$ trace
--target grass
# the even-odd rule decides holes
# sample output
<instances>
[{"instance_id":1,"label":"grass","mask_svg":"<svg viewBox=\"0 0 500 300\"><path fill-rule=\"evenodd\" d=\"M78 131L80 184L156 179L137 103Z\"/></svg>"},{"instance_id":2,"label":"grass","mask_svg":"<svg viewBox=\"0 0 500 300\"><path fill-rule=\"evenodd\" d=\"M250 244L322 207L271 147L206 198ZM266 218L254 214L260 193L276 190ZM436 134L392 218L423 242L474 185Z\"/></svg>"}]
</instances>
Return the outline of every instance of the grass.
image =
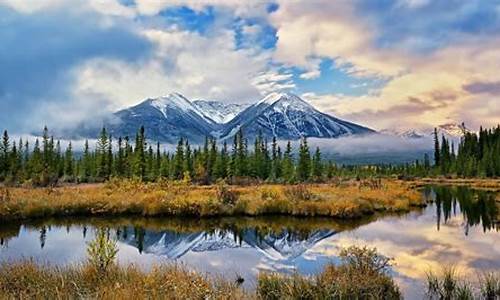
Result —
<instances>
[{"instance_id":1,"label":"grass","mask_svg":"<svg viewBox=\"0 0 500 300\"><path fill-rule=\"evenodd\" d=\"M477 280L473 280L461 277L459 272L453 267L446 266L439 273L429 272L427 275L427 297L431 299L480 299L490 300L500 299L500 273L496 272L480 274Z\"/></svg>"},{"instance_id":2,"label":"grass","mask_svg":"<svg viewBox=\"0 0 500 300\"><path fill-rule=\"evenodd\" d=\"M231 281L222 278L212 279L181 267L174 265L158 266L147 272L133 265L121 267L114 262L116 252L114 241L107 239L103 230L89 246L88 262L79 266L70 266L62 268L38 265L31 261L0 265L0 299L13 299L35 298L46 299L71 299L75 298L108 299L277 299L400 299L399 289L387 273L389 266L389 260L378 254L375 249L351 247L343 250L340 256L343 262L340 266L328 265L320 275L312 277L298 275L284 276L273 273L263 273L259 275L257 287L254 291L246 291L241 287L242 279Z\"/></svg>"},{"instance_id":3,"label":"grass","mask_svg":"<svg viewBox=\"0 0 500 300\"><path fill-rule=\"evenodd\" d=\"M340 256L342 263L338 266L332 264L327 266L322 273L312 277L306 277L296 274L292 276L286 276L273 273L269 274L261 273L258 278L258 287L257 292L260 299L371 299L400 299L401 295L399 289L392 279L387 273L390 267L389 259L378 254L375 249L351 247L341 251Z\"/></svg>"},{"instance_id":4,"label":"grass","mask_svg":"<svg viewBox=\"0 0 500 300\"><path fill-rule=\"evenodd\" d=\"M412 207L425 205L418 191L410 188L410 184L401 181L387 180L378 188L365 187L355 182L349 182L338 185L320 184L295 186L279 185L229 186L222 183L211 186L199 186L173 182L144 183L132 180L112 180L106 184L82 186L73 186L53 188L33 188L5 187L0 190L0 219L6 221L34 218L41 218L61 216L111 216L128 215L155 216L170 215L203 217L222 216L253 216L266 215L319 216L347 219L357 218L380 211L391 212L408 212Z\"/></svg>"},{"instance_id":5,"label":"grass","mask_svg":"<svg viewBox=\"0 0 500 300\"><path fill-rule=\"evenodd\" d=\"M476 189L480 189L484 190L500 192L500 178L455 178L437 177L435 178L422 178L408 181L417 187L422 187L422 186L439 184L440 185L461 186L465 186Z\"/></svg>"}]
</instances>

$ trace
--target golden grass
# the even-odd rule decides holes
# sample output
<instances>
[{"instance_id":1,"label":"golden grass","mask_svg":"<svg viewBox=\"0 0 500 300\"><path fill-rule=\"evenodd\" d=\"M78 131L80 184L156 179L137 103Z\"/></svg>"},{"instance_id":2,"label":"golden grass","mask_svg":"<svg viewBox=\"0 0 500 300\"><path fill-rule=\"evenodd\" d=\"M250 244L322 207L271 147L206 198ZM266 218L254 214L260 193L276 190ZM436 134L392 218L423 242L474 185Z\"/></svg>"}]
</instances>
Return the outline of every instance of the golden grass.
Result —
<instances>
[{"instance_id":1,"label":"golden grass","mask_svg":"<svg viewBox=\"0 0 500 300\"><path fill-rule=\"evenodd\" d=\"M43 299L244 299L248 296L234 283L221 280L211 280L204 276L177 266L158 266L147 272L133 265L125 267L114 266L104 273L98 272L89 265L62 267L40 266L28 261L9 265L5 264L0 266L0 299L26 299L30 298Z\"/></svg>"},{"instance_id":2,"label":"golden grass","mask_svg":"<svg viewBox=\"0 0 500 300\"><path fill-rule=\"evenodd\" d=\"M91 264L76 265L64 267L40 266L31 261L27 261L8 264L0 264L0 299L75 299L80 298L87 299L400 299L399 289L387 273L389 266L388 261L372 249L352 247L342 251L341 256L343 264L339 266L330 265L321 273L313 277L303 276L296 274L292 276L280 275L273 273L260 273L255 291L246 291L241 287L242 279L209 278L200 274L175 265L160 265L147 272L133 265L124 267L113 264L109 267L100 271Z\"/></svg>"},{"instance_id":3,"label":"golden grass","mask_svg":"<svg viewBox=\"0 0 500 300\"><path fill-rule=\"evenodd\" d=\"M299 216L320 216L340 218L356 218L379 211L398 212L408 211L411 207L423 205L423 201L418 191L411 189L409 184L401 181L384 181L381 188L375 189L360 187L355 183L336 186L325 184L319 184L303 186L310 195L307 199L293 196L297 187L282 185L226 186L222 197L218 186L207 186L185 185L181 183L162 182L158 183L143 183L131 180L119 181L112 180L104 185L74 186L54 188L0 188L0 220L7 220L60 216L90 216L105 215L109 216L128 215L153 216L167 215L194 216L199 217L241 215L254 216L272 214ZM227 201L228 194L232 201Z\"/></svg>"},{"instance_id":4,"label":"golden grass","mask_svg":"<svg viewBox=\"0 0 500 300\"><path fill-rule=\"evenodd\" d=\"M478 189L493 191L500 191L500 179L496 178L453 178L437 177L435 178L422 178L414 180L408 181L413 185L417 187L439 184L439 185L462 186L466 186L471 188Z\"/></svg>"}]
</instances>

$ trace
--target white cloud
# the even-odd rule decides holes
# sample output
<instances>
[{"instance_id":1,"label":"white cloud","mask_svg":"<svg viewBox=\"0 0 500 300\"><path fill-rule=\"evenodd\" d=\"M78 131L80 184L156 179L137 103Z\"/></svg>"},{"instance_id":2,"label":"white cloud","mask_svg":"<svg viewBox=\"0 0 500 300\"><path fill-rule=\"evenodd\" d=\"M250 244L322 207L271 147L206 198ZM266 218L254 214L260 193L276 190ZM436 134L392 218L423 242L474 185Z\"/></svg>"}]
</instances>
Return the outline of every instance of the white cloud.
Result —
<instances>
[{"instance_id":1,"label":"white cloud","mask_svg":"<svg viewBox=\"0 0 500 300\"><path fill-rule=\"evenodd\" d=\"M269 73L267 63L270 57L269 53L256 51L252 49L234 49L234 34L229 31L221 31L209 37L202 36L194 32L183 31L173 28L168 30L152 29L144 30L143 34L157 45L155 53L152 58L140 64L131 64L126 62L106 59L98 59L90 61L82 65L77 72L78 76L78 82L76 93L81 97L90 98L93 94L110 100L115 109L135 104L142 99L166 94L175 91L179 92L190 98L200 98L219 99L232 102L243 102L254 101L273 88L277 88L281 85L290 84L290 75L285 75L275 71Z\"/></svg>"},{"instance_id":2,"label":"white cloud","mask_svg":"<svg viewBox=\"0 0 500 300\"><path fill-rule=\"evenodd\" d=\"M63 0L0 0L0 5L4 5L12 8L19 12L28 14L36 12L41 10L48 9L63 5L67 1Z\"/></svg>"}]
</instances>

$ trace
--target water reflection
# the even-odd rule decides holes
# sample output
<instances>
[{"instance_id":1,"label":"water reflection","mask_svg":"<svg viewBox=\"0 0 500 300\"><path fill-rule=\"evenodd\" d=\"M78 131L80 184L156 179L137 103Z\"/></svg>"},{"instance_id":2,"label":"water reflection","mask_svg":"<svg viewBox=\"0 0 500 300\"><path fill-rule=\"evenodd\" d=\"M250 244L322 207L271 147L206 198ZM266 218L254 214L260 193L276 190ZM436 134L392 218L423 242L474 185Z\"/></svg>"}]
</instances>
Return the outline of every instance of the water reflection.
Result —
<instances>
[{"instance_id":1,"label":"water reflection","mask_svg":"<svg viewBox=\"0 0 500 300\"><path fill-rule=\"evenodd\" d=\"M439 230L442 222L445 223L454 216L461 212L463 216L464 222L463 226L465 235L468 235L470 227L477 226L482 226L484 232L491 230L499 231L500 225L498 221L499 209L496 202L496 197L495 193L485 191L473 190L469 188L461 186L456 187L436 186L425 188L423 194L427 201L435 203L436 211L437 230Z\"/></svg>"},{"instance_id":2,"label":"water reflection","mask_svg":"<svg viewBox=\"0 0 500 300\"><path fill-rule=\"evenodd\" d=\"M465 188L430 187L423 190L423 196L432 204L404 215L374 216L351 222L343 222L319 218L302 219L282 217L205 219L159 218L154 219L130 218L98 219L61 219L43 220L20 224L4 224L0 230L0 262L30 257L38 261L64 265L84 261L86 244L93 238L96 228L107 228L109 235L118 240L119 253L118 260L121 264L136 263L147 268L153 264L176 261L205 272L233 277L237 274L243 277L249 286L255 283L255 278L259 271L266 270L291 273L313 274L321 270L327 262L336 262L340 248L352 245L366 245L377 248L381 253L394 259L393 275L407 298L420 299L426 271L446 265L453 264L466 275L476 276L478 271L500 269L500 241L499 224L495 222L499 211L493 194L473 191Z\"/></svg>"}]
</instances>

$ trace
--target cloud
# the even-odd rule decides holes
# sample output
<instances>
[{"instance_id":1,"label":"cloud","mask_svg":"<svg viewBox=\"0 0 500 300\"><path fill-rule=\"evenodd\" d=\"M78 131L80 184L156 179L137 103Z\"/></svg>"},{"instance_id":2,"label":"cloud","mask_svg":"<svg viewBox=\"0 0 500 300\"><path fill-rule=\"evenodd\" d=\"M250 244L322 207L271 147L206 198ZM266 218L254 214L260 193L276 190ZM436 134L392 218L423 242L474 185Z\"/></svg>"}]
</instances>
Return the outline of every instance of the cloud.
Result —
<instances>
[{"instance_id":1,"label":"cloud","mask_svg":"<svg viewBox=\"0 0 500 300\"><path fill-rule=\"evenodd\" d=\"M472 94L489 94L495 96L500 96L500 81L496 81L498 82L473 82L466 84L463 86L464 90Z\"/></svg>"},{"instance_id":2,"label":"cloud","mask_svg":"<svg viewBox=\"0 0 500 300\"><path fill-rule=\"evenodd\" d=\"M0 111L9 113L0 114L0 126L20 130L30 130L51 121L55 124L64 119L75 123L86 116L94 114L106 99L74 99L72 93L75 75L72 71L75 67L89 59L98 57L118 60L137 61L148 55L152 44L145 38L139 35L125 23L101 23L102 19L94 13L87 11L77 11L69 9L44 11L43 13L33 12L28 15L0 7L0 14L2 21L0 28L0 64L2 68L0 75Z\"/></svg>"},{"instance_id":3,"label":"cloud","mask_svg":"<svg viewBox=\"0 0 500 300\"><path fill-rule=\"evenodd\" d=\"M318 57L329 58L350 76L363 77L369 75L384 79L388 83L362 96L347 96L332 92L319 94L313 90L302 91L312 103L325 111L353 121L360 122L378 129L415 126L421 128L453 122L467 122L472 128L497 125L499 118L498 99L494 98L496 91L496 82L500 81L498 72L500 57L500 36L491 30L500 26L500 16L491 16L491 6L480 1L469 3L457 2L456 6L424 1L391 1L376 5L368 1L338 1L333 5L320 1L308 2L282 2L278 11L271 15L270 20L277 30L278 40L274 57L276 61L313 70L319 64L313 60ZM428 38L434 36L443 36L437 44ZM301 78L315 75L307 72ZM421 45L421 49L416 49L414 45ZM488 20L487 24L480 20Z\"/></svg>"},{"instance_id":4,"label":"cloud","mask_svg":"<svg viewBox=\"0 0 500 300\"><path fill-rule=\"evenodd\" d=\"M209 37L193 32L171 28L169 29L147 29L142 31L143 35L156 45L155 54L148 60L139 64L133 64L123 61L100 59L89 61L78 70L78 80L77 93L83 95L99 95L112 101L119 109L136 103L142 99L162 95L175 91L179 92L190 98L200 98L217 99L230 102L244 102L255 101L265 92L266 88L263 84L279 83L285 80L278 72L274 73L276 77L258 80L268 69L267 62L270 54L252 49L234 49L235 39L233 32L223 30Z\"/></svg>"}]
</instances>

